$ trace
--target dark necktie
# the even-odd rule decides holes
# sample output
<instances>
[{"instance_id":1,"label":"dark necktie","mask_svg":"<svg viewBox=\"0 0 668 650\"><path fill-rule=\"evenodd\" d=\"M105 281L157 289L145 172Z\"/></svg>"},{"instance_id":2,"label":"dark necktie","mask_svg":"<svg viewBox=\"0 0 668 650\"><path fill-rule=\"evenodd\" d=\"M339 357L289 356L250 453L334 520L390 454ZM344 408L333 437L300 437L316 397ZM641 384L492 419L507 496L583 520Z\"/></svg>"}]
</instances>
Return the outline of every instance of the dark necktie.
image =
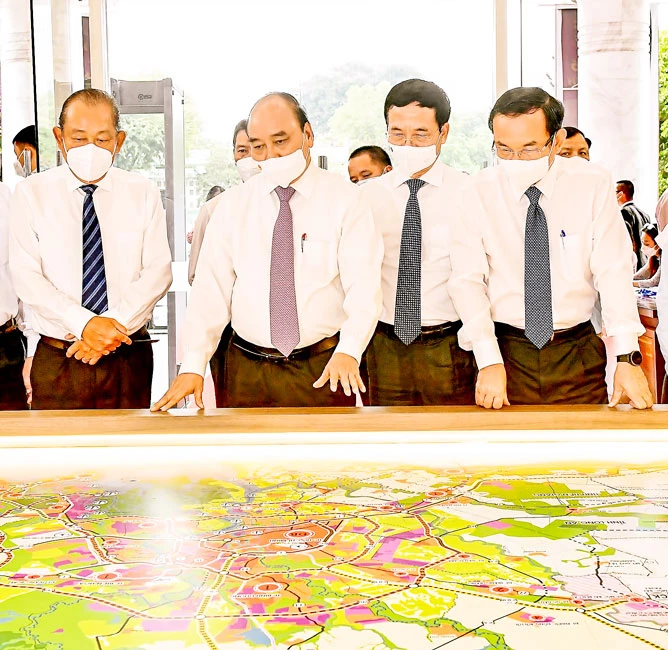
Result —
<instances>
[{"instance_id":1,"label":"dark necktie","mask_svg":"<svg viewBox=\"0 0 668 650\"><path fill-rule=\"evenodd\" d=\"M530 202L527 214L525 233L525 333L528 339L540 350L551 338L554 332L553 323L549 245L548 229L545 215L539 204L541 192L536 186L530 186L525 193Z\"/></svg>"},{"instance_id":2,"label":"dark necktie","mask_svg":"<svg viewBox=\"0 0 668 650\"><path fill-rule=\"evenodd\" d=\"M422 239L421 216L417 193L426 182L420 179L410 179L406 181L410 193L406 206L402 232L394 320L394 332L404 344L408 345L420 335L421 329L421 243Z\"/></svg>"},{"instance_id":3,"label":"dark necktie","mask_svg":"<svg viewBox=\"0 0 668 650\"><path fill-rule=\"evenodd\" d=\"M270 276L270 328L272 345L287 357L292 352L299 342L300 336L296 299L294 272L294 247L293 220L289 202L295 192L293 187L283 188L279 186L275 190L280 202L279 212L273 231Z\"/></svg>"},{"instance_id":4,"label":"dark necktie","mask_svg":"<svg viewBox=\"0 0 668 650\"><path fill-rule=\"evenodd\" d=\"M83 245L82 290L82 306L96 314L101 314L108 309L107 287L104 260L101 231L93 200L93 195L98 185L84 185L80 188L85 192L82 227Z\"/></svg>"}]
</instances>

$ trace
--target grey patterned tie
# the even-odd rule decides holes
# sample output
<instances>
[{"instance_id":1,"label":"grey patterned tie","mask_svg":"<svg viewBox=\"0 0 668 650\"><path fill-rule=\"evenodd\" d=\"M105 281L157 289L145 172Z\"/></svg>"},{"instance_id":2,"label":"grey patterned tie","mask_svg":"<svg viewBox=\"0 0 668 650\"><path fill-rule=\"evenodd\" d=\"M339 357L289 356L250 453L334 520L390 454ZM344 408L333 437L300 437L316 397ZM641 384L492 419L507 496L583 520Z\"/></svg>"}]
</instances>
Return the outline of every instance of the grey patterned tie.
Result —
<instances>
[{"instance_id":1,"label":"grey patterned tie","mask_svg":"<svg viewBox=\"0 0 668 650\"><path fill-rule=\"evenodd\" d=\"M525 193L530 202L527 214L525 233L525 333L528 339L540 350L551 338L554 332L553 323L549 245L548 229L545 215L539 204L541 192L536 186L530 186Z\"/></svg>"},{"instance_id":2,"label":"grey patterned tie","mask_svg":"<svg viewBox=\"0 0 668 650\"><path fill-rule=\"evenodd\" d=\"M394 326L394 332L405 345L409 345L420 335L421 329L421 244L422 240L421 217L417 193L426 182L420 179L410 179L406 181L410 193L406 206L402 232L395 307Z\"/></svg>"},{"instance_id":3,"label":"grey patterned tie","mask_svg":"<svg viewBox=\"0 0 668 650\"><path fill-rule=\"evenodd\" d=\"M279 213L273 231L270 276L270 328L272 345L287 357L299 343L300 337L296 298L294 274L294 247L293 220L289 202L295 192L293 187L284 188L279 186L274 189L280 201Z\"/></svg>"}]
</instances>

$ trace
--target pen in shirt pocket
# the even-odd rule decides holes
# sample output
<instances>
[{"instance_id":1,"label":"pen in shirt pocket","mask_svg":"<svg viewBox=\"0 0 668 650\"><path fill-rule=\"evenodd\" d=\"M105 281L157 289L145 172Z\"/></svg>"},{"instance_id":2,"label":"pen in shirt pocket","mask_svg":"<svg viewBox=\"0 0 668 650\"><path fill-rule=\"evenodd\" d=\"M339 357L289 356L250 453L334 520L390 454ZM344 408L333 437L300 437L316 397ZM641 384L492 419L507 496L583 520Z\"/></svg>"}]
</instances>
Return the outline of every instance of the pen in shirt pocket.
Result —
<instances>
[{"instance_id":1,"label":"pen in shirt pocket","mask_svg":"<svg viewBox=\"0 0 668 650\"><path fill-rule=\"evenodd\" d=\"M303 233L301 237L301 251L303 254L304 250L304 243L307 239L307 233Z\"/></svg>"},{"instance_id":2,"label":"pen in shirt pocket","mask_svg":"<svg viewBox=\"0 0 668 650\"><path fill-rule=\"evenodd\" d=\"M562 248L565 248L565 240L566 234L564 230L562 229L560 233L561 242L562 244Z\"/></svg>"}]
</instances>

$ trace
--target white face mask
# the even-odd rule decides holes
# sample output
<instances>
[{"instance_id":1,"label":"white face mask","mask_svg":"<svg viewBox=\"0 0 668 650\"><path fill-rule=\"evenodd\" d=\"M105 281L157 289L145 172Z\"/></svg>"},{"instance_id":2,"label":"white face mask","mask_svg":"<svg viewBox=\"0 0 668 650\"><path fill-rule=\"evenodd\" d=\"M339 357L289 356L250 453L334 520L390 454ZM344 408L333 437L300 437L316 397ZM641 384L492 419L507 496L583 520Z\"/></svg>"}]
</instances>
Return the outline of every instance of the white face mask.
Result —
<instances>
[{"instance_id":1,"label":"white face mask","mask_svg":"<svg viewBox=\"0 0 668 650\"><path fill-rule=\"evenodd\" d=\"M509 177L514 184L523 191L537 183L546 176L550 168L550 159L554 145L554 140L552 146L548 155L535 160L524 160L516 159L508 160L497 157L497 163Z\"/></svg>"},{"instance_id":2,"label":"white face mask","mask_svg":"<svg viewBox=\"0 0 668 650\"><path fill-rule=\"evenodd\" d=\"M393 170L398 170L400 174L411 177L415 174L431 166L435 163L438 156L436 149L436 144L423 147L419 147L407 145L393 145L388 142L388 146L390 151Z\"/></svg>"},{"instance_id":3,"label":"white face mask","mask_svg":"<svg viewBox=\"0 0 668 650\"><path fill-rule=\"evenodd\" d=\"M247 180L261 171L257 161L255 161L252 157L248 156L237 161L236 164L237 169L242 182L246 182Z\"/></svg>"},{"instance_id":4,"label":"white face mask","mask_svg":"<svg viewBox=\"0 0 668 650\"><path fill-rule=\"evenodd\" d=\"M113 154L106 149L99 147L92 143L83 146L66 149L63 142L66 154L66 161L73 174L83 181L88 183L99 180L108 172L113 163L113 157L116 151L115 146Z\"/></svg>"},{"instance_id":5,"label":"white face mask","mask_svg":"<svg viewBox=\"0 0 668 650\"><path fill-rule=\"evenodd\" d=\"M658 251L657 251L656 247L651 247L644 245L642 245L641 249L647 258L649 258L656 255Z\"/></svg>"},{"instance_id":6,"label":"white face mask","mask_svg":"<svg viewBox=\"0 0 668 650\"><path fill-rule=\"evenodd\" d=\"M290 183L302 175L305 170L307 163L303 150L305 139L305 132L302 147L289 155L267 159L258 163L263 176L274 186L288 187Z\"/></svg>"},{"instance_id":7,"label":"white face mask","mask_svg":"<svg viewBox=\"0 0 668 650\"><path fill-rule=\"evenodd\" d=\"M14 169L16 174L20 177L25 178L27 175L23 166L19 161L20 160L15 160L13 164Z\"/></svg>"}]
</instances>

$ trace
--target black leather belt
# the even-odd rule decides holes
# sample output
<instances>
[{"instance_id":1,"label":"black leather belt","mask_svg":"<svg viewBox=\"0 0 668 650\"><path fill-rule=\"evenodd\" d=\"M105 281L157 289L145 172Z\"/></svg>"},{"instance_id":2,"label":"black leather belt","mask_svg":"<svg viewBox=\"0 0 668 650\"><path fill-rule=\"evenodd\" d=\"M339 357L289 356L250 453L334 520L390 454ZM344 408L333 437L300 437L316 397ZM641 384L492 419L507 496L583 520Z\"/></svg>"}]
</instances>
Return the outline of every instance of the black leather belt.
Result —
<instances>
[{"instance_id":1,"label":"black leather belt","mask_svg":"<svg viewBox=\"0 0 668 650\"><path fill-rule=\"evenodd\" d=\"M7 322L0 326L0 335L8 333L16 330L18 326L14 317L11 317Z\"/></svg>"},{"instance_id":2,"label":"black leather belt","mask_svg":"<svg viewBox=\"0 0 668 650\"><path fill-rule=\"evenodd\" d=\"M415 340L419 340L423 341L454 334L458 332L462 325L461 321L454 321L432 326L425 326L421 328L421 333ZM376 329L395 339L399 340L394 331L394 325L379 321Z\"/></svg>"},{"instance_id":3,"label":"black leather belt","mask_svg":"<svg viewBox=\"0 0 668 650\"><path fill-rule=\"evenodd\" d=\"M44 335L40 335L40 341L51 347L62 350L66 350L76 342L74 340L70 341L55 338ZM145 326L135 332L130 337L133 342L153 342L153 340L149 339L149 334L148 330Z\"/></svg>"},{"instance_id":4,"label":"black leather belt","mask_svg":"<svg viewBox=\"0 0 668 650\"><path fill-rule=\"evenodd\" d=\"M571 340L585 335L593 331L593 326L590 320L569 328L556 330L550 340L550 342L558 342L566 340ZM495 322L495 329L497 336L502 335L513 336L521 338L526 338L525 330L517 328L505 323Z\"/></svg>"},{"instance_id":5,"label":"black leather belt","mask_svg":"<svg viewBox=\"0 0 668 650\"><path fill-rule=\"evenodd\" d=\"M309 346L296 349L287 357L276 349L259 346L249 342L240 337L237 333L233 331L231 341L234 346L243 351L256 357L277 362L284 361L309 358L326 351L332 349L338 344L339 338L338 333Z\"/></svg>"}]
</instances>

